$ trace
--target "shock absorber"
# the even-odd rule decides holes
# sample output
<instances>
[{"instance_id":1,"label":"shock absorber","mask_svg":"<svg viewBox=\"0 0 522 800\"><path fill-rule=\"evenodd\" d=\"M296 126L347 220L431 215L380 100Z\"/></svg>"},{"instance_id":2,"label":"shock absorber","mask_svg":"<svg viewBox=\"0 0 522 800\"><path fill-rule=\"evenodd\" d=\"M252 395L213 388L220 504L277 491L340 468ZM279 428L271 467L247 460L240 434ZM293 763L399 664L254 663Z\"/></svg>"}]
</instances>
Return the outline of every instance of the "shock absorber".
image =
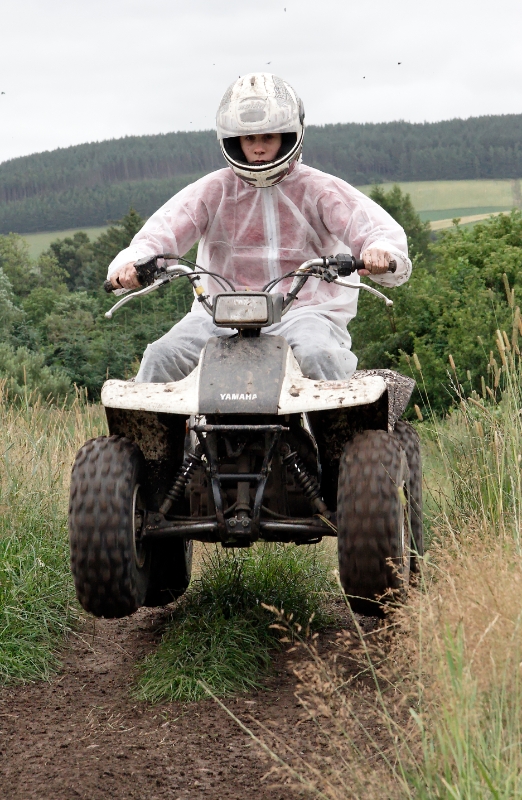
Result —
<instances>
[{"instance_id":1,"label":"shock absorber","mask_svg":"<svg viewBox=\"0 0 522 800\"><path fill-rule=\"evenodd\" d=\"M197 452L193 453L187 453L181 466L178 471L174 482L170 490L166 493L165 498L159 510L161 514L165 515L170 510L171 506L183 497L184 491L191 477L195 471L202 463L202 457L200 453Z\"/></svg>"},{"instance_id":2,"label":"shock absorber","mask_svg":"<svg viewBox=\"0 0 522 800\"><path fill-rule=\"evenodd\" d=\"M321 496L319 484L313 476L309 474L301 459L295 451L291 451L289 446L285 444L282 451L285 453L281 462L291 469L296 481L305 495L321 515L329 517L330 513Z\"/></svg>"}]
</instances>

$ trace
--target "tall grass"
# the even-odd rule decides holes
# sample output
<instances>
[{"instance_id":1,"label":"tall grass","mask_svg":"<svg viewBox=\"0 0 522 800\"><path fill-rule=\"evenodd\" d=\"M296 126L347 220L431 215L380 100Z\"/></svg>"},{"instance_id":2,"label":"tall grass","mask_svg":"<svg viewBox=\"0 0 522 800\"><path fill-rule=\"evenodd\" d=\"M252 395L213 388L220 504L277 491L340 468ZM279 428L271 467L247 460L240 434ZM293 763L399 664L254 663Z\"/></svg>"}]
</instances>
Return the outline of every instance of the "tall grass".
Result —
<instances>
[{"instance_id":1,"label":"tall grass","mask_svg":"<svg viewBox=\"0 0 522 800\"><path fill-rule=\"evenodd\" d=\"M274 617L262 606L269 604L292 614L293 621L303 627L321 628L334 619L328 609L328 600L336 590L328 560L319 548L260 544L248 551L209 550L207 554L200 578L193 582L184 601L175 611L159 646L140 666L136 694L138 698L154 702L161 700L196 700L206 696L201 680L218 696L259 688L272 663L271 651L278 646L278 635L271 626Z\"/></svg>"},{"instance_id":2,"label":"tall grass","mask_svg":"<svg viewBox=\"0 0 522 800\"><path fill-rule=\"evenodd\" d=\"M50 669L56 664L56 652L76 613L68 554L67 521L68 482L74 454L83 441L102 432L104 422L99 410L85 405L80 397L65 408L57 408L43 402L39 397L27 395L15 405L10 403L5 391L5 385L0 384L0 681L29 680L48 677Z\"/></svg>"},{"instance_id":3,"label":"tall grass","mask_svg":"<svg viewBox=\"0 0 522 800\"><path fill-rule=\"evenodd\" d=\"M316 734L323 737L321 756L299 760L287 741L272 741L272 749L287 762L287 776L297 775L312 795L335 800L383 797L467 800L522 798L522 474L522 367L517 335L522 332L519 309L513 309L513 331L498 331L481 386L474 389L457 375L452 357L449 369L458 404L447 419L426 421L420 426L430 466L426 484L430 500L432 541L417 590L412 591L406 606L387 620L379 633L341 636L333 661L321 659L310 644L305 643L310 659L300 670L299 698L313 720ZM422 380L421 365L415 360Z\"/></svg>"},{"instance_id":4,"label":"tall grass","mask_svg":"<svg viewBox=\"0 0 522 800\"><path fill-rule=\"evenodd\" d=\"M413 605L409 631L419 665L418 678L422 681L428 667L430 677L422 696L417 724L423 759L413 782L419 797L492 798L522 798L522 692L520 668L522 661L522 560L521 537L522 513L522 364L517 338L522 330L519 308L513 310L513 328L509 333L497 331L480 392L459 380L452 357L450 362L459 408L448 420L432 425L449 491L442 494L436 526L436 542L432 568L426 572L427 590ZM513 295L506 286L509 303L513 307Z\"/></svg>"},{"instance_id":5,"label":"tall grass","mask_svg":"<svg viewBox=\"0 0 522 800\"><path fill-rule=\"evenodd\" d=\"M468 540L452 550L441 564L433 588L413 607L410 651L418 666L417 676L424 686L419 704L419 714L416 720L418 738L418 764L412 774L412 784L421 798L455 797L464 798L522 798L522 744L520 664L522 659L522 599L521 592L522 560L517 549L502 542L486 542L473 531L467 530Z\"/></svg>"}]
</instances>

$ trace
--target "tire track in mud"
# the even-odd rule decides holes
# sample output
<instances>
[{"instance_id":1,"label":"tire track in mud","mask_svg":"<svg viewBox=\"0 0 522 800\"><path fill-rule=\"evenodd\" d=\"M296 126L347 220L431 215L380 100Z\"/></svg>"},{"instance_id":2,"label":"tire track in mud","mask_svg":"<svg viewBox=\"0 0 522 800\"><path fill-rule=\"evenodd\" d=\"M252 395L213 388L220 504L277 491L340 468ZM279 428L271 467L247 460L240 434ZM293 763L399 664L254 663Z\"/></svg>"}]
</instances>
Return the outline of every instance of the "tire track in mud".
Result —
<instances>
[{"instance_id":1,"label":"tire track in mud","mask_svg":"<svg viewBox=\"0 0 522 800\"><path fill-rule=\"evenodd\" d=\"M142 609L130 618L113 621L85 619L64 652L62 669L52 681L0 690L0 787L2 800L104 800L108 798L146 800L246 800L276 800L293 796L289 788L261 780L269 767L259 756L250 739L228 715L212 700L189 704L173 703L154 706L134 701L129 695L136 661L152 650L159 640L167 612ZM295 678L284 652L274 656L274 675L267 680L268 691L226 700L229 708L248 725L253 718L283 730L295 730L304 715L294 696Z\"/></svg>"}]
</instances>

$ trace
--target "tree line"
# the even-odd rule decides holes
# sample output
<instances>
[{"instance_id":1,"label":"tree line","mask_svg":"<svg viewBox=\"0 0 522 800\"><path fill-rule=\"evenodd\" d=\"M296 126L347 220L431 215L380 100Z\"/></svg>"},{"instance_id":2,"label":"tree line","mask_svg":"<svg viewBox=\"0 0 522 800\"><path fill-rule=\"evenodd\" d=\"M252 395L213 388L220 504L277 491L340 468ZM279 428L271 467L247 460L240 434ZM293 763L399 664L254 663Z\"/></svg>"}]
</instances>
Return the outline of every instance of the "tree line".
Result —
<instances>
[{"instance_id":1,"label":"tree line","mask_svg":"<svg viewBox=\"0 0 522 800\"><path fill-rule=\"evenodd\" d=\"M31 260L25 240L15 233L0 237L0 384L14 400L32 391L61 403L75 394L75 387L82 389L90 400L98 399L103 381L108 377L131 377L146 345L163 334L190 309L192 298L188 281L175 282L167 292L160 290L151 297L152 302L135 302L133 309L125 309L112 320L105 319L104 313L115 301L101 289L106 276L107 266L119 251L127 246L145 220L132 210L93 242L84 231L56 241L35 261Z\"/></svg>"},{"instance_id":2,"label":"tree line","mask_svg":"<svg viewBox=\"0 0 522 800\"><path fill-rule=\"evenodd\" d=\"M174 193L198 177L224 165L214 131L200 131L129 137L97 143L84 144L14 159L0 164L0 233L38 231L102 225L123 215L130 205L147 217ZM474 179L517 179L522 177L522 118L521 114L458 119L434 123L411 123L403 122L309 126L305 139L303 158L309 165L338 176L355 185L401 181Z\"/></svg>"},{"instance_id":3,"label":"tree line","mask_svg":"<svg viewBox=\"0 0 522 800\"><path fill-rule=\"evenodd\" d=\"M162 179L150 179L142 181L129 181L101 186L74 188L63 191L29 197L23 200L0 204L0 233L17 232L29 233L42 231L83 227L94 227L105 225L108 221L120 219L130 207L136 209L145 219L171 197L187 185L202 176L202 173Z\"/></svg>"}]
</instances>

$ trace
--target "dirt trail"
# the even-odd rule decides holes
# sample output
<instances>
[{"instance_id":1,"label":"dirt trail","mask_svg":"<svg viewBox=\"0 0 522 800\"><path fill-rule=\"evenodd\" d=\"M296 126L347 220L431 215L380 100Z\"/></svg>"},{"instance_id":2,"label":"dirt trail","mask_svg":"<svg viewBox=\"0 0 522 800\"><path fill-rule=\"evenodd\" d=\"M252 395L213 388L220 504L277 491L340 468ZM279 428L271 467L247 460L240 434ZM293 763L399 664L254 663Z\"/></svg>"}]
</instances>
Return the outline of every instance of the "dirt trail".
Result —
<instances>
[{"instance_id":1,"label":"dirt trail","mask_svg":"<svg viewBox=\"0 0 522 800\"><path fill-rule=\"evenodd\" d=\"M0 691L0 794L3 800L104 800L108 798L150 800L246 800L276 800L292 796L288 789L280 790L260 779L268 768L253 749L250 738L211 700L190 704L166 704L152 707L128 697L135 663L157 644L166 612L144 610L122 621L86 620L65 651L62 669L53 681ZM267 681L270 690L226 701L228 706L246 723L251 715L266 723L293 730L303 715L294 697L295 680L284 653L275 656L275 674Z\"/></svg>"}]
</instances>

